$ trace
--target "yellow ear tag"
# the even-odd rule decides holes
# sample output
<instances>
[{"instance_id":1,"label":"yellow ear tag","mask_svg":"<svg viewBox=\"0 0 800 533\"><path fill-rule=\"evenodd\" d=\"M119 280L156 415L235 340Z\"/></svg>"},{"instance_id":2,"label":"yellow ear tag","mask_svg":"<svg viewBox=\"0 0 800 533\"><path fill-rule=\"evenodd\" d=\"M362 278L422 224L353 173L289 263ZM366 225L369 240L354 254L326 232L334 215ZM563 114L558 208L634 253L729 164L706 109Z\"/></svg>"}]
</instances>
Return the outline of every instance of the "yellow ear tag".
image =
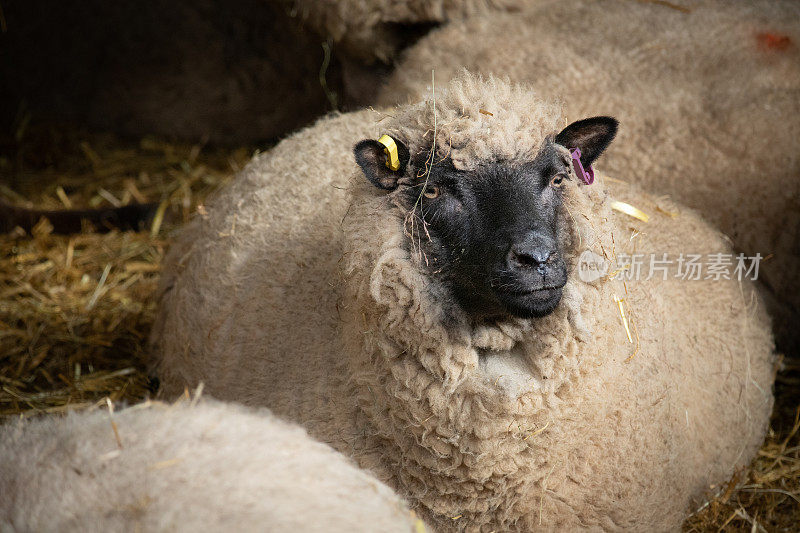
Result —
<instances>
[{"instance_id":1,"label":"yellow ear tag","mask_svg":"<svg viewBox=\"0 0 800 533\"><path fill-rule=\"evenodd\" d=\"M378 142L385 146L384 151L387 156L386 166L392 171L396 171L400 169L400 165L397 146L393 138L387 135L384 135L378 139Z\"/></svg>"}]
</instances>

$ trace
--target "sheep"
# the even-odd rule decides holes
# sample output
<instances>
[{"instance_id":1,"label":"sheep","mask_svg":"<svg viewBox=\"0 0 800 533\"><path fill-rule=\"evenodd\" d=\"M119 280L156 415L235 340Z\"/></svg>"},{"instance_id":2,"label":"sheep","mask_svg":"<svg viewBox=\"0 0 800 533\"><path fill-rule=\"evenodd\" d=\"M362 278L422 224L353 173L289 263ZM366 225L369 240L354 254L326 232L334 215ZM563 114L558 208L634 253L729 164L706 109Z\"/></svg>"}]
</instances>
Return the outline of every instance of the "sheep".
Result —
<instances>
[{"instance_id":1,"label":"sheep","mask_svg":"<svg viewBox=\"0 0 800 533\"><path fill-rule=\"evenodd\" d=\"M152 367L167 397L201 381L214 398L271 408L276 414L301 423L313 437L333 446L398 491L429 524L441 531L529 531L533 529L676 530L698 498L752 458L765 434L771 408L774 356L769 320L751 282L734 279L683 281L673 277L628 282L613 271L591 283L580 280L577 263L586 251L620 265L623 253L730 253L728 242L691 210L670 206L630 185L609 181L598 171L593 185L584 185L567 163L577 147L585 171L614 135L616 121L600 117L563 126L561 107L541 99L527 87L465 73L426 100L380 113L369 110L327 117L257 156L177 237L165 260L158 313L151 337ZM538 229L510 249L508 272L480 272L506 250L501 231L525 227L527 216ZM651 216L647 224L611 209L612 199L633 205ZM377 138L384 133L397 152L388 171ZM477 246L487 250L486 260L468 260ZM469 194L483 199L452 203L456 194Z\"/></svg>"},{"instance_id":2,"label":"sheep","mask_svg":"<svg viewBox=\"0 0 800 533\"><path fill-rule=\"evenodd\" d=\"M9 423L0 429L0 531L225 531L385 531L413 533L425 529L391 490L328 447L309 438L301 428L280 420L264 409L257 410L212 401L184 402L173 405L148 402L110 414L106 411L73 413L66 417L48 417Z\"/></svg>"},{"instance_id":3,"label":"sheep","mask_svg":"<svg viewBox=\"0 0 800 533\"><path fill-rule=\"evenodd\" d=\"M637 183L649 191L667 195L695 209L731 238L739 251L769 257L761 271L781 348L796 353L800 343L795 325L800 317L800 250L797 245L800 228L800 161L797 156L797 139L800 132L800 6L796 2L764 0L753 2L694 1L690 8L673 9L660 3L571 1L536 3L513 15L494 14L453 22L428 36L407 51L377 100L383 106L417 99L427 92L432 68L440 81L457 75L462 67L474 72L501 74L532 85L542 97L561 98L571 119L589 113L614 113L626 126L605 159L605 168L612 177Z\"/></svg>"},{"instance_id":4,"label":"sheep","mask_svg":"<svg viewBox=\"0 0 800 533\"><path fill-rule=\"evenodd\" d=\"M515 10L525 3L519 0L437 0L433 2L394 2L383 0L365 0L330 2L315 0L272 0L280 4L286 4L293 13L318 34L330 38L344 49L346 55L366 64L377 62L390 63L405 42L409 41L420 29L427 29L430 25L464 17L471 14L483 14L493 11Z\"/></svg>"}]
</instances>

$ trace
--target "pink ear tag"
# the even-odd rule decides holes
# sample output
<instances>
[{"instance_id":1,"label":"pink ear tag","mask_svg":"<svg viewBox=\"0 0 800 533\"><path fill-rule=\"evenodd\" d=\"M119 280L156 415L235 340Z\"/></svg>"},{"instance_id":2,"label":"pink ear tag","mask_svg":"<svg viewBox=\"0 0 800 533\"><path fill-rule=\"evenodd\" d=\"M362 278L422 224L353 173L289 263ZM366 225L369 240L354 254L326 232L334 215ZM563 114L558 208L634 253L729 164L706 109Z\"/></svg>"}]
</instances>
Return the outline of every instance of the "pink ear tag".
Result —
<instances>
[{"instance_id":1,"label":"pink ear tag","mask_svg":"<svg viewBox=\"0 0 800 533\"><path fill-rule=\"evenodd\" d=\"M570 151L574 169L578 178L582 180L587 185L591 185L594 181L594 172L592 166L589 164L588 171L585 170L580 159L581 151L578 147Z\"/></svg>"}]
</instances>

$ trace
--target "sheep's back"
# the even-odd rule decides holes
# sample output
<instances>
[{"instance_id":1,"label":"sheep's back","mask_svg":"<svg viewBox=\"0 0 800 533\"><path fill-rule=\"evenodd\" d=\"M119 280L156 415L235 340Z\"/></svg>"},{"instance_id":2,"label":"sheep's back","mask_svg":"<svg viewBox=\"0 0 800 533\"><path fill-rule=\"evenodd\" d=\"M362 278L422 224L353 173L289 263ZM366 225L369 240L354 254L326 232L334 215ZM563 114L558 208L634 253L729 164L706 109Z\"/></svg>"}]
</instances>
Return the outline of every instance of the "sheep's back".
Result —
<instances>
[{"instance_id":1,"label":"sheep's back","mask_svg":"<svg viewBox=\"0 0 800 533\"><path fill-rule=\"evenodd\" d=\"M732 254L727 239L690 209L666 203L630 185L611 185L611 195L651 214L647 224L621 213L611 212L615 244L610 254L643 254L645 263L641 278L608 283L588 318L592 339L584 347L585 380L571 402L567 425L572 436L560 439L554 446L571 445L563 488L568 497L575 497L576 519L604 523L612 529L637 528L646 523L656 531L677 528L688 513L709 496L709 487L725 482L733 471L748 464L763 441L773 403L774 348L766 309L751 280L706 279L706 269L698 281L675 278L677 256L698 253L707 266L709 253ZM647 281L651 253L659 260L664 253L673 262L666 280L658 273ZM616 299L621 299L632 341L628 338Z\"/></svg>"},{"instance_id":2,"label":"sheep's back","mask_svg":"<svg viewBox=\"0 0 800 533\"><path fill-rule=\"evenodd\" d=\"M187 401L177 405L145 404L119 411L110 416L105 410L10 423L0 429L0 528L4 531L328 531L378 531L411 532L416 521L396 494L327 446L312 440L303 429L275 418L268 410L256 410L208 401L193 406Z\"/></svg>"},{"instance_id":3,"label":"sheep's back","mask_svg":"<svg viewBox=\"0 0 800 533\"><path fill-rule=\"evenodd\" d=\"M326 420L324 399L309 391L329 389L325 381L342 374L333 370L340 363L336 343L338 286L335 271L341 255L340 222L344 215L346 183L356 167L353 157L344 157L358 140L374 135L375 114L368 111L323 119L319 124L297 133L255 159L206 206L207 215L197 216L179 232L167 256L161 285L160 308L150 340L154 370L161 382L163 394L173 396L202 382L208 395L255 405L267 405L280 415L313 416Z\"/></svg>"}]
</instances>

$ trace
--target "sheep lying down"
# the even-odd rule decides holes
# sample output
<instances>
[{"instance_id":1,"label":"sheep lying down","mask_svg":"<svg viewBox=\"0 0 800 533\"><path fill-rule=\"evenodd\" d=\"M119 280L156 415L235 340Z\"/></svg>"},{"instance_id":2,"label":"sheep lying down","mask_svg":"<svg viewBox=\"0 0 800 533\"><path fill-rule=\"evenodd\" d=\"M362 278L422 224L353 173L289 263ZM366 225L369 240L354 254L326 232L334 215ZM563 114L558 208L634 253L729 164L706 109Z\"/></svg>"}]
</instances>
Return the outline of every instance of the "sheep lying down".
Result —
<instances>
[{"instance_id":1,"label":"sheep lying down","mask_svg":"<svg viewBox=\"0 0 800 533\"><path fill-rule=\"evenodd\" d=\"M216 398L263 406L304 425L312 436L332 445L397 490L426 520L442 531L497 531L543 529L674 530L710 489L749 462L764 437L772 404L773 348L769 320L748 278L681 280L674 263L667 274L633 276L624 254L666 254L676 262L680 254L730 254L726 240L689 209L667 204L633 187L608 181L591 166L616 134L616 120L606 117L588 118L565 127L561 108L539 99L529 88L464 74L428 100L382 112L365 111L326 118L255 158L180 234L165 263L159 315L151 338L155 370L168 396L201 382ZM611 208L617 200L650 215L647 223ZM587 255L605 276L581 274Z\"/></svg>"},{"instance_id":2,"label":"sheep lying down","mask_svg":"<svg viewBox=\"0 0 800 533\"><path fill-rule=\"evenodd\" d=\"M737 251L772 257L762 265L760 278L769 292L779 340L789 353L800 350L800 334L796 325L800 317L800 160L797 147L800 118L800 3L792 0L757 0L749 1L703 0L691 2L689 10L678 10L657 2L567 0L533 2L516 14L488 14L454 22L428 35L407 51L377 100L385 105L419 99L430 91L432 68L438 81L446 82L464 68L487 75L504 75L529 84L544 98L561 98L570 121L592 114L613 114L624 125L602 164L610 176L636 183L656 194L667 194L691 207L731 238Z\"/></svg>"},{"instance_id":3,"label":"sheep lying down","mask_svg":"<svg viewBox=\"0 0 800 533\"><path fill-rule=\"evenodd\" d=\"M286 11L309 34L302 36L316 43L328 41L335 60L328 75L334 84L340 78L340 106L350 109L375 103L376 89L391 71L400 52L438 25L472 16L482 16L494 12L519 10L528 0L389 0L267 0L273 10ZM282 102L280 109L291 116L304 115L313 112L305 102ZM294 52L296 56L318 57L302 48L303 38L290 51L284 44L284 52ZM291 87L291 83L284 80L277 88ZM320 88L310 85L322 96ZM294 85L309 86L292 80ZM263 116L257 115L258 122L263 122ZM281 42L298 41L290 38Z\"/></svg>"},{"instance_id":4,"label":"sheep lying down","mask_svg":"<svg viewBox=\"0 0 800 533\"><path fill-rule=\"evenodd\" d=\"M341 46L347 54L367 63L378 61L389 63L401 47L403 42L408 40L408 35L435 24L458 19L470 15L482 15L494 11L506 10L513 11L524 5L525 0L432 0L405 2L378 0L339 0L332 2L325 0L271 0L273 4L286 5L306 25L322 37L331 38L337 46Z\"/></svg>"},{"instance_id":5,"label":"sheep lying down","mask_svg":"<svg viewBox=\"0 0 800 533\"><path fill-rule=\"evenodd\" d=\"M0 428L0 531L297 531L322 532L385 531L412 533L419 522L396 494L366 472L359 470L333 449L309 438L304 430L280 420L267 411L209 401L193 405L186 401L173 405L154 403L139 405L110 414L106 410L12 423Z\"/></svg>"}]
</instances>

